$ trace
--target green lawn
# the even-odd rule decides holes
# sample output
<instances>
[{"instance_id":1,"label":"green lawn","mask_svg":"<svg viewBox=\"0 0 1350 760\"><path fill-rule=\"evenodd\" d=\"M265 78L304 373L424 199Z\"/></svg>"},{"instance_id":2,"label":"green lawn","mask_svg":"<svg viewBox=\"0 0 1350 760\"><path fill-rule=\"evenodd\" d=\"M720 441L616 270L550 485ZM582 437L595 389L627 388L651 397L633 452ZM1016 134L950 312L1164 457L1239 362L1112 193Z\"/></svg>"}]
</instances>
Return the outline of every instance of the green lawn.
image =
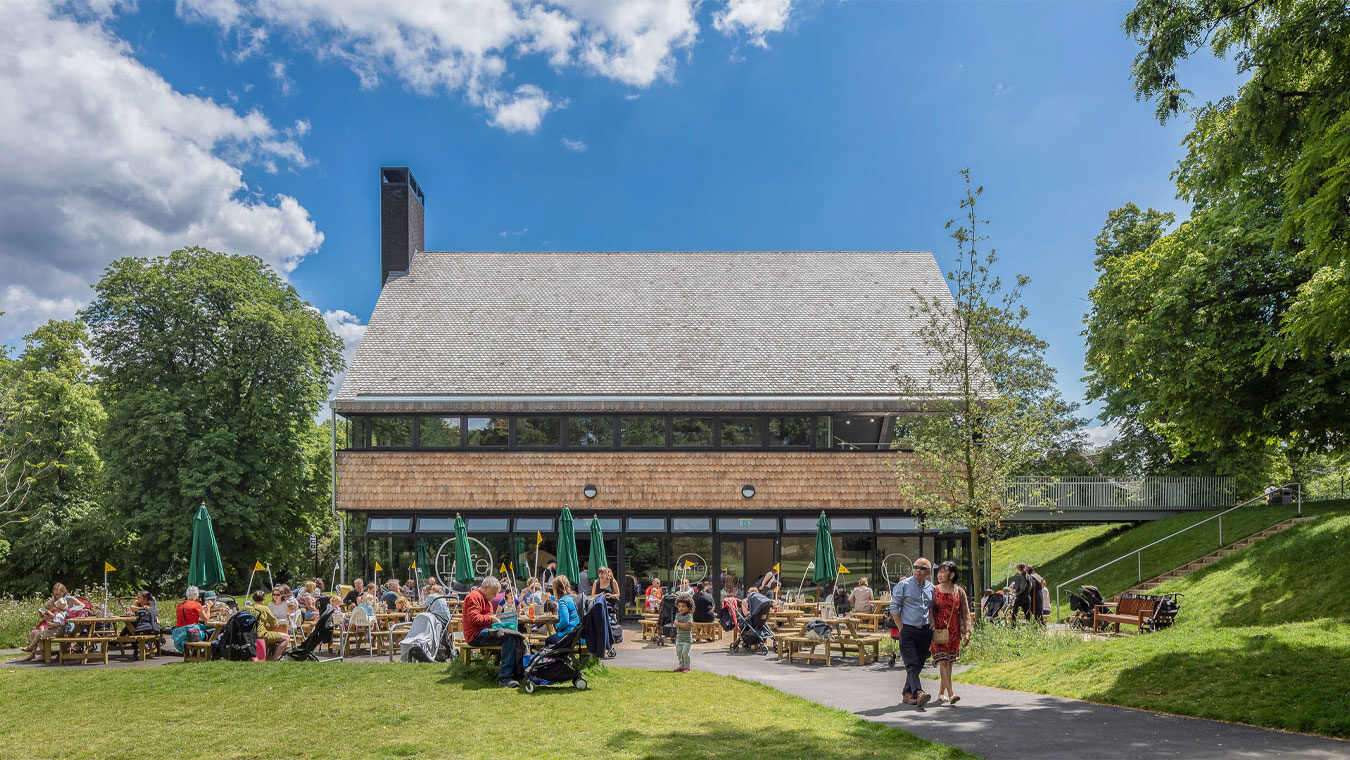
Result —
<instances>
[{"instance_id":1,"label":"green lawn","mask_svg":"<svg viewBox=\"0 0 1350 760\"><path fill-rule=\"evenodd\" d=\"M1094 540L1091 528L1081 528L1009 539L1015 549L1022 547L1028 555L1038 554L1043 559L1030 561L1051 586L1052 600L1056 585L1213 515L1217 512L1183 514L1138 525ZM1142 555L1142 576L1146 581L1221 548L1217 521L1212 521L1144 551ZM1223 546L1296 515L1296 507L1256 505L1236 511L1223 517ZM1130 588L1138 582L1139 572L1136 561L1131 557L1074 583L1074 587L1085 583L1097 586L1104 595L1110 596ZM1304 503L1304 515L1341 512L1347 508L1347 501ZM997 542L992 549L995 569L999 570L998 557L1015 557Z\"/></svg>"},{"instance_id":2,"label":"green lawn","mask_svg":"<svg viewBox=\"0 0 1350 760\"><path fill-rule=\"evenodd\" d=\"M23 696L7 700L6 719L0 723L0 758L138 760L146 757L277 758L532 758L599 757L624 758L973 758L977 756L758 685L706 673L681 674L600 667L588 672L592 688L581 693L568 687L543 687L531 695L496 687L480 668L468 673L438 665L384 664L220 663L69 671L0 669L0 693Z\"/></svg>"},{"instance_id":3,"label":"green lawn","mask_svg":"<svg viewBox=\"0 0 1350 760\"><path fill-rule=\"evenodd\" d=\"M958 677L969 682L1253 724L1350 738L1350 594L1350 564L1345 560L1350 543L1350 514L1337 510L1264 540L1205 569L1173 581L1159 590L1185 593L1177 626L1159 633L1083 643L1073 638L983 630L963 661L986 663Z\"/></svg>"}]
</instances>

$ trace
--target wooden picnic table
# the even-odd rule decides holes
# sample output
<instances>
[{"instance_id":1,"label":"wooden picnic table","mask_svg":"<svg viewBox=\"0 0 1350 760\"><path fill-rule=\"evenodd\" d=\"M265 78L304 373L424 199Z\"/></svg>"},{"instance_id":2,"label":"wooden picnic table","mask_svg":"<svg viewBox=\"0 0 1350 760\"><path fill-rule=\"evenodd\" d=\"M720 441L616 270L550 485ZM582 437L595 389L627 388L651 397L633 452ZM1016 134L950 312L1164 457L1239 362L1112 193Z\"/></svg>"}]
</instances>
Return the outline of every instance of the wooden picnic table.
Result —
<instances>
[{"instance_id":1,"label":"wooden picnic table","mask_svg":"<svg viewBox=\"0 0 1350 760\"><path fill-rule=\"evenodd\" d=\"M858 620L858 625L860 630L877 631L881 630L881 621L888 616L883 613L871 613L855 612L851 615Z\"/></svg>"},{"instance_id":2,"label":"wooden picnic table","mask_svg":"<svg viewBox=\"0 0 1350 760\"><path fill-rule=\"evenodd\" d=\"M873 652L873 659L879 659L880 636L860 634L858 627L859 619L853 616L830 618L819 618L835 631L830 640L821 642L807 640L802 636L783 636L779 653L780 660L785 657L790 662L796 657L809 660L818 659L829 667L832 648L842 655L847 655L850 649L857 653L858 665L866 665L869 661L867 652L870 648ZM816 654L817 647L824 647L824 654ZM801 652L804 647L811 650L809 654Z\"/></svg>"},{"instance_id":3,"label":"wooden picnic table","mask_svg":"<svg viewBox=\"0 0 1350 760\"><path fill-rule=\"evenodd\" d=\"M122 637L119 632L122 626L136 623L136 616L86 616L67 620L71 628L69 633L44 640L42 658L44 662L50 662L53 656L51 647L54 643L57 648L56 658L63 665L67 659L75 659L85 663L96 657L100 658L106 665L109 646L120 642Z\"/></svg>"}]
</instances>

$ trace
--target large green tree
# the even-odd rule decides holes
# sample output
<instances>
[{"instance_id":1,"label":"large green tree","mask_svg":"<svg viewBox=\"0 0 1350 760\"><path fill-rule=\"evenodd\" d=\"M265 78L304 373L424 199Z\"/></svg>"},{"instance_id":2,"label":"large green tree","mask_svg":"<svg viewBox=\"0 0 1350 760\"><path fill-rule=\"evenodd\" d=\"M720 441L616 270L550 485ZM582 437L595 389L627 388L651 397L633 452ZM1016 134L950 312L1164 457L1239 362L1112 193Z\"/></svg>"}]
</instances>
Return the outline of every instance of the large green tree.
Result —
<instances>
[{"instance_id":1,"label":"large green tree","mask_svg":"<svg viewBox=\"0 0 1350 760\"><path fill-rule=\"evenodd\" d=\"M90 585L100 578L103 562L116 557L121 541L108 510L100 502L103 470L97 442L106 415L97 398L90 365L84 353L85 327L77 321L50 321L26 337L24 350L13 364L11 378L15 401L24 413L15 433L28 442L27 459L54 464L32 475L23 504L3 534L9 545L9 552L0 557L0 584L8 593L38 593L59 580L73 588Z\"/></svg>"},{"instance_id":2,"label":"large green tree","mask_svg":"<svg viewBox=\"0 0 1350 760\"><path fill-rule=\"evenodd\" d=\"M1179 115L1193 119L1194 127L1184 140L1187 153L1175 176L1180 195L1194 204L1193 217L1214 209L1231 220L1264 219L1253 242L1279 255L1279 269L1297 268L1298 280L1290 283L1287 306L1277 317L1278 334L1262 348L1262 356L1278 366L1293 352L1303 356L1344 355L1350 350L1350 5L1343 0L1140 0L1127 16L1123 28L1141 45L1132 70L1137 96L1154 100L1160 121ZM1231 57L1244 81L1235 94L1192 107L1178 70L1181 62L1207 48L1217 57Z\"/></svg>"},{"instance_id":3,"label":"large green tree","mask_svg":"<svg viewBox=\"0 0 1350 760\"><path fill-rule=\"evenodd\" d=\"M1020 274L1012 286L1006 286L993 270L998 259L993 249L983 249L985 221L975 213L982 187L972 188L968 169L962 171L966 193L961 203L964 220L947 222L958 249L956 264L947 276L955 292L952 304L943 298L918 296L918 338L935 360L924 374L898 376L902 398L918 400L918 413L907 422L906 438L914 452L911 460L895 468L899 490L933 528L960 527L969 528L969 553L974 578L981 579L981 538L1020 508L1010 499L1006 485L1010 476L1027 474L1050 453L1076 437L1077 421L1056 390L1054 369L1043 359L1047 345L1025 325L1028 311L1021 301L1021 290L1029 280Z\"/></svg>"},{"instance_id":4,"label":"large green tree","mask_svg":"<svg viewBox=\"0 0 1350 760\"><path fill-rule=\"evenodd\" d=\"M109 418L103 446L111 503L133 534L137 562L163 584L185 575L193 508L203 500L209 505L227 574L243 578L256 560L281 564L306 549L304 539L327 502L316 495L315 417L333 375L342 368L341 342L326 326L321 316L258 258L189 248L155 259L125 258L111 264L95 287L96 297L84 314L101 380L100 389Z\"/></svg>"},{"instance_id":5,"label":"large green tree","mask_svg":"<svg viewBox=\"0 0 1350 760\"><path fill-rule=\"evenodd\" d=\"M1099 275L1087 321L1088 396L1104 402L1104 417L1119 422L1127 435L1108 450L1108 458L1159 472L1206 471L1237 475L1247 492L1313 455L1345 446L1350 412L1350 279L1346 275L1350 210L1350 13L1345 2L1262 0L1141 0L1126 18L1125 28L1142 46L1133 68L1137 95L1155 100L1160 121L1181 115L1195 121L1184 143L1187 152L1175 175L1179 195L1192 204L1190 216L1177 227L1171 215L1130 205L1112 212L1098 241L1095 261ZM1193 107L1177 74L1180 62L1208 46L1215 55L1232 57L1246 80L1234 95Z\"/></svg>"}]
</instances>

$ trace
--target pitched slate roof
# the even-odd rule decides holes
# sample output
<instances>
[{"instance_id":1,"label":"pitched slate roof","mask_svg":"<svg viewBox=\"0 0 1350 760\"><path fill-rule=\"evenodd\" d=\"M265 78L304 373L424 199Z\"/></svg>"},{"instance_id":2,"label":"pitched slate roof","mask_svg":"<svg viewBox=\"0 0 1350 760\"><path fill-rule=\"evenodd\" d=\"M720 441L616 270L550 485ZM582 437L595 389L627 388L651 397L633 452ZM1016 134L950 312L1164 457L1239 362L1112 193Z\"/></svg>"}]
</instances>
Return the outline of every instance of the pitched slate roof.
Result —
<instances>
[{"instance_id":1,"label":"pitched slate roof","mask_svg":"<svg viewBox=\"0 0 1350 760\"><path fill-rule=\"evenodd\" d=\"M362 398L493 396L741 396L898 397L893 364L920 378L932 360L917 337L914 292L952 301L943 275L930 252L882 252L623 252L531 253L418 252L409 273L386 283L337 397L339 410L357 407Z\"/></svg>"}]
</instances>

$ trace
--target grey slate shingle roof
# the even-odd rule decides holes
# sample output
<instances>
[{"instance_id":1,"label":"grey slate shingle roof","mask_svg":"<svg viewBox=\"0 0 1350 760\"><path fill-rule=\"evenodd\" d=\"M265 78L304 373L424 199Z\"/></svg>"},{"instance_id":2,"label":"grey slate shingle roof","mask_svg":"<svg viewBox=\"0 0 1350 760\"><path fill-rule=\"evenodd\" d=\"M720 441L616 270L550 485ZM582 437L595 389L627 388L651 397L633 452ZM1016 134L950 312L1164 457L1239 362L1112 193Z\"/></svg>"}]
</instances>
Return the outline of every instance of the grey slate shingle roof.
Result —
<instances>
[{"instance_id":1,"label":"grey slate shingle roof","mask_svg":"<svg viewBox=\"0 0 1350 760\"><path fill-rule=\"evenodd\" d=\"M952 301L947 283L930 252L678 252L519 253L425 252L416 254L410 273L386 283L336 399L340 402L373 395L688 395L899 396L891 364L922 378L931 359L917 337L913 290Z\"/></svg>"}]
</instances>

